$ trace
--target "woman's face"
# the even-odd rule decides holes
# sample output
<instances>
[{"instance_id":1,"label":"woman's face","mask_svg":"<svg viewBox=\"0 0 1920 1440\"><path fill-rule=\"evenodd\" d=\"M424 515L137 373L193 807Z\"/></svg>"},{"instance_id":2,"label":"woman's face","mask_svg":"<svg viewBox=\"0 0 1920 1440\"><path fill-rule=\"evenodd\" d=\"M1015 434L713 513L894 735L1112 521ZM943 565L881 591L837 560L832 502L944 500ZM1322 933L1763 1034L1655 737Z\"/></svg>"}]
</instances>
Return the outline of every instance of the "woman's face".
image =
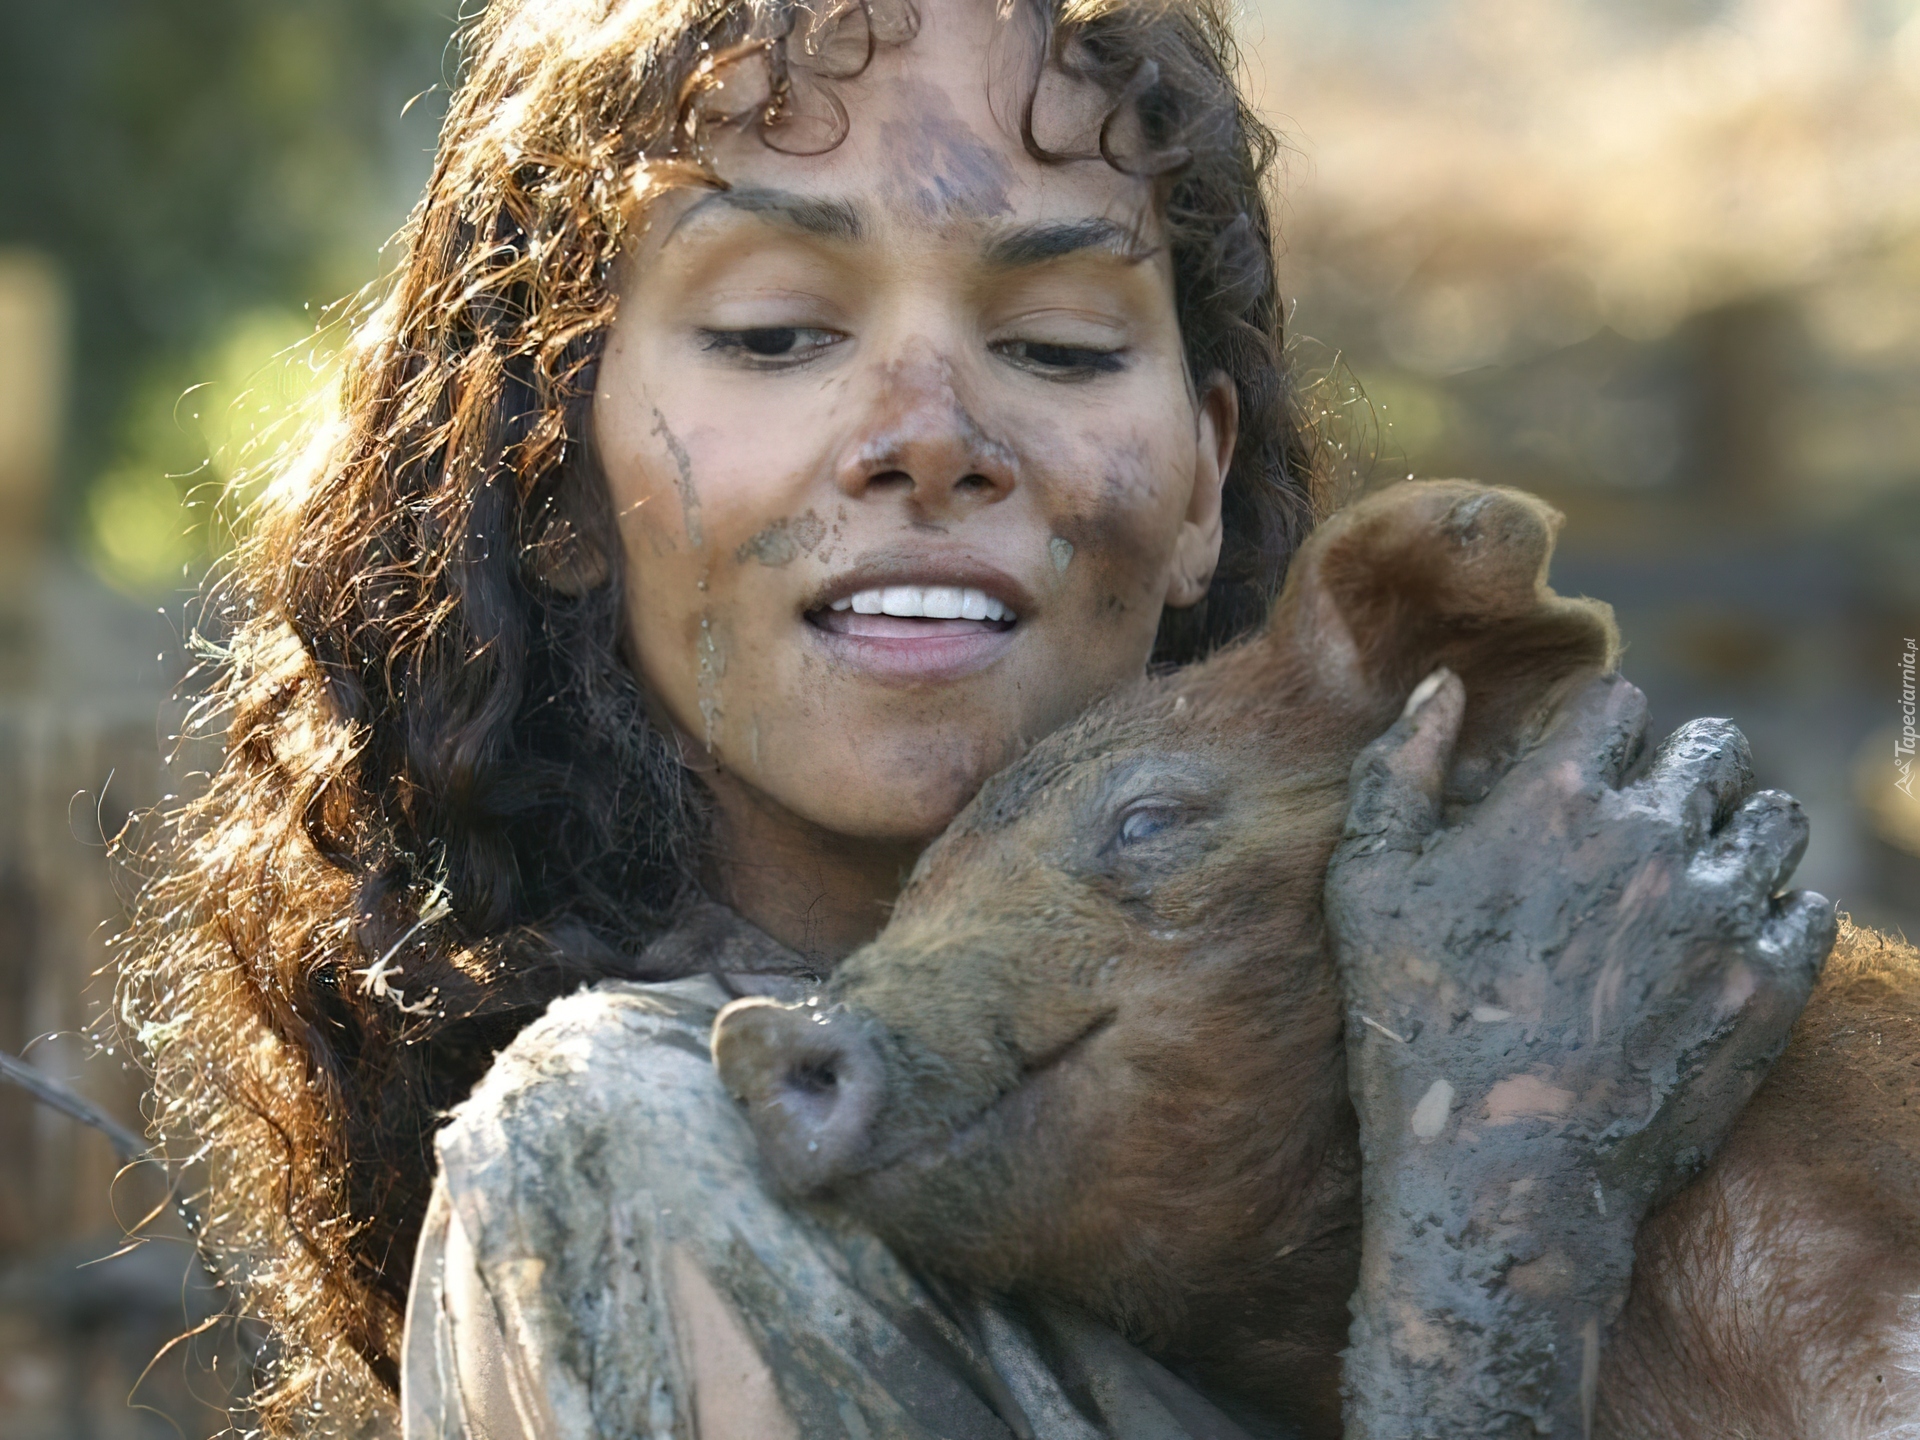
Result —
<instances>
[{"instance_id":1,"label":"woman's face","mask_svg":"<svg viewBox=\"0 0 1920 1440\"><path fill-rule=\"evenodd\" d=\"M1164 605L1192 605L1203 595L1220 547L1219 496L1236 423L1230 386L1212 382L1197 396L1184 368L1168 259L1149 187L1097 159L1044 166L1025 154L1016 123L1028 72L1021 39L986 0L930 0L912 42L880 50L867 73L840 88L850 127L840 146L810 159L776 152L750 131L718 140L714 165L729 191L674 194L657 203L623 265L619 311L600 372L594 430L622 534L635 659L646 685L680 730L714 756L717 786L837 835L892 842L927 840L1014 754L1144 668ZM1041 94L1035 129L1055 149L1091 150L1104 101L1053 76Z\"/></svg>"}]
</instances>

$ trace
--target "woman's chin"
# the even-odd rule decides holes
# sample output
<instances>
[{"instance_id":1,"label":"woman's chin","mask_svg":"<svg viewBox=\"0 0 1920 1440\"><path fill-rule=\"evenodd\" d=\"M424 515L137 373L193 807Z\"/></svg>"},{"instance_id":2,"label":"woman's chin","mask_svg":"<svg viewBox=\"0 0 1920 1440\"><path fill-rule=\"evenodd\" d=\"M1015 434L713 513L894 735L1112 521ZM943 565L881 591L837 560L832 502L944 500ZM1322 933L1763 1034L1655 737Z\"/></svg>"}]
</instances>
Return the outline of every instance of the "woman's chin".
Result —
<instances>
[{"instance_id":1,"label":"woman's chin","mask_svg":"<svg viewBox=\"0 0 1920 1440\"><path fill-rule=\"evenodd\" d=\"M1013 752L998 724L957 725L953 719L883 719L851 713L843 721L828 709L800 733L782 739L805 762L785 760L761 740L762 764L737 765L729 755L722 762L735 778L757 789L803 821L828 835L891 845L924 845L942 834L986 780L1013 758ZM855 734L867 742L856 747L847 742Z\"/></svg>"}]
</instances>

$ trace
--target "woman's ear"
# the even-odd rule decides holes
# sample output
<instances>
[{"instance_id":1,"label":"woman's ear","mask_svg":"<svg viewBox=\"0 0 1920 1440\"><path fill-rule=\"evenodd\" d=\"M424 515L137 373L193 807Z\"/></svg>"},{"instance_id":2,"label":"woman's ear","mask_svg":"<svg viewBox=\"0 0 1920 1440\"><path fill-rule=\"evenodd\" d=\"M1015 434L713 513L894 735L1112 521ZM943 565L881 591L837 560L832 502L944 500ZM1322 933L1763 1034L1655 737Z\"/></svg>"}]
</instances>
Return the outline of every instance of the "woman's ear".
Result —
<instances>
[{"instance_id":1,"label":"woman's ear","mask_svg":"<svg viewBox=\"0 0 1920 1440\"><path fill-rule=\"evenodd\" d=\"M1165 603L1174 608L1192 607L1205 597L1218 562L1223 540L1222 495L1238 437L1238 389L1227 375L1215 371L1201 393L1197 417L1192 491L1172 558L1170 582Z\"/></svg>"}]
</instances>

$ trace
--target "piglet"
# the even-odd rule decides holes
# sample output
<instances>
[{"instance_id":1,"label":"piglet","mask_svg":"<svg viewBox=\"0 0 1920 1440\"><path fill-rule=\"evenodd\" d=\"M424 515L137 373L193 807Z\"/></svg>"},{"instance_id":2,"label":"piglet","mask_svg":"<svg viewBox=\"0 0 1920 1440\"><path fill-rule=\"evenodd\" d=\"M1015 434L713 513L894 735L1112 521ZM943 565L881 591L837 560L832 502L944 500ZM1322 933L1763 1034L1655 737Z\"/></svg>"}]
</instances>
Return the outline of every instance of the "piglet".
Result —
<instances>
[{"instance_id":1,"label":"piglet","mask_svg":"<svg viewBox=\"0 0 1920 1440\"><path fill-rule=\"evenodd\" d=\"M789 1195L843 1207L915 1262L970 1286L1073 1305L1114 1325L1240 1412L1318 1436L1339 1434L1349 1304L1417 1304L1420 1276L1360 1264L1431 1206L1433 1247L1391 1262L1519 1282L1612 1322L1606 1365L1489 1314L1450 1314L1417 1364L1362 1322L1351 1337L1366 1366L1348 1433L1444 1433L1446 1359L1497 1342L1520 1421L1549 1425L1574 1396L1582 1425L1620 1436L1723 1433L1730 1404L1754 1409L1754 1434L1815 1433L1783 1422L1857 1386L1889 1415L1920 1415L1912 1293L1920 1289L1920 1126L1905 1099L1920 1060L1920 962L1903 946L1852 930L1773 1081L1741 1115L1806 1003L1834 930L1819 896L1779 896L1805 841L1805 820L1787 797L1753 791L1744 740L1725 722L1697 722L1649 756L1643 701L1611 674L1620 648L1607 606L1557 595L1544 583L1558 515L1523 493L1456 481L1393 486L1332 517L1303 546L1262 636L1114 696L997 775L919 862L887 927L806 1004L737 1001L716 1022L712 1048L724 1082L747 1108L769 1176ZM1536 1217L1509 1241L1472 1188L1443 1180L1542 1146L1579 1146L1578 1195L1503 1185L1500 1200ZM1583 945L1580 908L1628 905L1645 925L1700 928L1703 905L1724 933L1674 966L1662 948ZM1526 1243L1639 1232L1633 1299L1623 1275L1562 1276ZM1473 811L1500 820L1497 844L1450 845L1453 822ZM1752 1256L1788 1244L1831 1258L1810 1270L1755 1266ZM1829 1353L1801 1354L1794 1314L1830 1323ZM1423 744L1444 750L1427 784L1406 771ZM1571 856L1564 875L1542 876L1528 846ZM1868 1023L1887 1044L1841 1042ZM1430 1392L1386 1382L1411 1368Z\"/></svg>"}]
</instances>

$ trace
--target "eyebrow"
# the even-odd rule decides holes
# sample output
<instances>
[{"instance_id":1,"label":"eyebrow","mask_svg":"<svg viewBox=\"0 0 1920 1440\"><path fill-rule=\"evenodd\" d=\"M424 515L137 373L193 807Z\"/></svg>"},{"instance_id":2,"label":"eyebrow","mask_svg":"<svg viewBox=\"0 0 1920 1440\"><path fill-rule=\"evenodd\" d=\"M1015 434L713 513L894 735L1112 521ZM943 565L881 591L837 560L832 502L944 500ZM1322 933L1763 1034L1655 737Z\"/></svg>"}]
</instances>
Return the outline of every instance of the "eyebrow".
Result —
<instances>
[{"instance_id":1,"label":"eyebrow","mask_svg":"<svg viewBox=\"0 0 1920 1440\"><path fill-rule=\"evenodd\" d=\"M761 216L808 235L848 242L859 241L866 230L859 209L851 203L803 195L777 189L758 187L734 187L714 191L686 211L673 226L676 231L702 209L715 204Z\"/></svg>"},{"instance_id":2,"label":"eyebrow","mask_svg":"<svg viewBox=\"0 0 1920 1440\"><path fill-rule=\"evenodd\" d=\"M994 238L985 249L988 263L999 268L1014 268L1038 264L1090 249L1105 249L1129 261L1145 260L1154 252L1133 229L1104 218L1091 217L1076 220L1040 222L1018 228Z\"/></svg>"},{"instance_id":3,"label":"eyebrow","mask_svg":"<svg viewBox=\"0 0 1920 1440\"><path fill-rule=\"evenodd\" d=\"M1088 250L1105 250L1131 263L1147 259L1156 252L1133 228L1102 217L1087 217L1073 220L1036 222L996 235L985 245L984 258L993 268L1012 269L1036 265ZM863 239L867 230L860 208L852 202L822 198L774 188L741 186L712 191L680 216L668 238L702 210L713 204L763 217L807 235L849 243Z\"/></svg>"}]
</instances>

